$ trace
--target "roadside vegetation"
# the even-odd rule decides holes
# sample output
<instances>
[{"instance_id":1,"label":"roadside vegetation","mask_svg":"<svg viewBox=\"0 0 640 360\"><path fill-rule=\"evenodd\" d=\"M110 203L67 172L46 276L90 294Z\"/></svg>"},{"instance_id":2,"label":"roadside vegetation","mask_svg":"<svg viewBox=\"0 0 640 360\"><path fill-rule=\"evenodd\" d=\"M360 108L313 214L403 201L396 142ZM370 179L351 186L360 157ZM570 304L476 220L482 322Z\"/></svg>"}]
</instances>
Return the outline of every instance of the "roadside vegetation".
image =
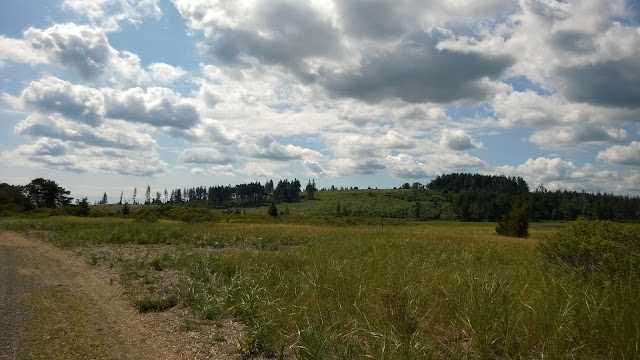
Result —
<instances>
[{"instance_id":1,"label":"roadside vegetation","mask_svg":"<svg viewBox=\"0 0 640 360\"><path fill-rule=\"evenodd\" d=\"M372 226L298 225L278 222L260 224L225 222L188 223L161 221L145 223L123 219L59 217L47 219L5 219L0 222L2 228L23 231L37 230L56 245L81 251L90 263L117 271L133 303L141 311L160 311L173 306L185 306L191 315L184 320L185 331L198 331L199 322L219 322L231 318L247 326L239 351L246 357L357 358L365 356L387 359L457 358L635 358L639 357L640 325L631 319L640 318L640 282L635 261L638 247L629 246L629 261L623 276L617 271L596 271L594 276L577 276L572 262L561 256L578 229L592 226L600 238L621 232L637 246L638 226L585 221L574 223L532 223L528 240L497 236L492 223L410 222L400 226ZM595 250L581 258L599 255Z\"/></svg>"}]
</instances>

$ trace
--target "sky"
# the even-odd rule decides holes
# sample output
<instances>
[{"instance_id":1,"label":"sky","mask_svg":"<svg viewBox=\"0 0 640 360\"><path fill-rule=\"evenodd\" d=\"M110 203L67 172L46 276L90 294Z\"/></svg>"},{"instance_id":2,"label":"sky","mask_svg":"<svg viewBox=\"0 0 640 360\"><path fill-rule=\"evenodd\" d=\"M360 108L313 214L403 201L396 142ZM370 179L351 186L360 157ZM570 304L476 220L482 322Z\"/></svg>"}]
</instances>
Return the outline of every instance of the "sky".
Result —
<instances>
[{"instance_id":1,"label":"sky","mask_svg":"<svg viewBox=\"0 0 640 360\"><path fill-rule=\"evenodd\" d=\"M232 0L25 0L0 3L0 181L22 186L37 177L51 178L78 198L100 199L105 191L112 202L149 186L153 193L167 189L285 179L315 180L318 186L390 188L413 182L427 183L440 174L463 172L524 177L532 189L543 183L544 188L640 195L640 1L606 0L496 0L474 1L428 0Z\"/></svg>"}]
</instances>

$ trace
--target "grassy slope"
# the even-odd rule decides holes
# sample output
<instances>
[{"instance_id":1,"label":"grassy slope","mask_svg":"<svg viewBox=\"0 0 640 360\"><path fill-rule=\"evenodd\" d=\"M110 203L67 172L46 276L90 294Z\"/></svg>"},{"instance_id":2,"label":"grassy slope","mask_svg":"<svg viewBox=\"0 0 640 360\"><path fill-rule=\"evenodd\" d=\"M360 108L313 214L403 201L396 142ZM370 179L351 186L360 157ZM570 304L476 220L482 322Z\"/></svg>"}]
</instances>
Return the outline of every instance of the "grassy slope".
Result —
<instances>
[{"instance_id":1,"label":"grassy slope","mask_svg":"<svg viewBox=\"0 0 640 360\"><path fill-rule=\"evenodd\" d=\"M543 265L535 249L536 240L564 225L556 223L532 224L530 240L496 237L492 223L427 222L385 228L362 226L355 228L311 225L214 223L188 224L165 222L145 224L113 219L72 219L60 218L41 221L3 220L0 226L15 229L55 229L52 241L62 246L78 246L105 243L171 243L164 254L145 255L136 259L97 257L96 262L122 269L131 278L152 278L160 271L174 270L186 274L185 281L172 291L198 316L212 320L231 316L245 323L249 331L242 348L246 355L288 353L305 358L354 358L364 356L380 359L463 358L638 358L639 324L629 320L640 318L640 288L637 278L626 282L593 285L575 280Z\"/></svg>"}]
</instances>

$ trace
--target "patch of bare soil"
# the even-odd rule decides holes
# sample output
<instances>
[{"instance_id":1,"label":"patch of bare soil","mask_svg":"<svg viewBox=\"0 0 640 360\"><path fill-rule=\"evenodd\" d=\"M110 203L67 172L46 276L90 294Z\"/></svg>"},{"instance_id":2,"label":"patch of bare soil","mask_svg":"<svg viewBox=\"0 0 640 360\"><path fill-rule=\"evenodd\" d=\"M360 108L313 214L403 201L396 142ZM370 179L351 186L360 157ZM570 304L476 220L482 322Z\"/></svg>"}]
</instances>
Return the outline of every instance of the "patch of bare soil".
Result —
<instances>
[{"instance_id":1,"label":"patch of bare soil","mask_svg":"<svg viewBox=\"0 0 640 360\"><path fill-rule=\"evenodd\" d=\"M12 232L2 231L0 235L0 352L0 359L17 359L30 357L29 349L43 339L34 339L29 324L40 321L32 315L34 310L26 299L32 294L46 294L48 289L55 289L69 295L86 316L88 337L98 340L107 353L103 357L118 359L237 359L241 357L238 350L243 331L242 326L230 320L215 323L201 322L189 331L184 329L185 319L189 318L186 308L178 306L165 312L142 314L136 311L132 304L123 294L124 289L117 282L117 277L113 271L92 267L86 261L70 252L56 248L48 243ZM73 354L78 358L89 358L91 354ZM163 249L147 248L153 255ZM48 302L54 312L57 305L53 302Z\"/></svg>"}]
</instances>

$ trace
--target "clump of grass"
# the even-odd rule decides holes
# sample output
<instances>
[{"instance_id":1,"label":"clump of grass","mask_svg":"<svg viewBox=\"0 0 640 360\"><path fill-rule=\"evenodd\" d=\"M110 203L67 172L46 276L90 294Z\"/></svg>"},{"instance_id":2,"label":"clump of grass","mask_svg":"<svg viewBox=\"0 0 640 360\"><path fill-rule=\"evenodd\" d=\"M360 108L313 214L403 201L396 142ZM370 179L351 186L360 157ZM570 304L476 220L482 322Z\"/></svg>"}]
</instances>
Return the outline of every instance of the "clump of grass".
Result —
<instances>
[{"instance_id":1,"label":"clump of grass","mask_svg":"<svg viewBox=\"0 0 640 360\"><path fill-rule=\"evenodd\" d=\"M135 306L138 311L143 313L150 312L160 312L165 311L172 308L178 304L178 298L174 295L165 297L159 298L153 298L150 296L145 296L139 299L134 302Z\"/></svg>"}]
</instances>

